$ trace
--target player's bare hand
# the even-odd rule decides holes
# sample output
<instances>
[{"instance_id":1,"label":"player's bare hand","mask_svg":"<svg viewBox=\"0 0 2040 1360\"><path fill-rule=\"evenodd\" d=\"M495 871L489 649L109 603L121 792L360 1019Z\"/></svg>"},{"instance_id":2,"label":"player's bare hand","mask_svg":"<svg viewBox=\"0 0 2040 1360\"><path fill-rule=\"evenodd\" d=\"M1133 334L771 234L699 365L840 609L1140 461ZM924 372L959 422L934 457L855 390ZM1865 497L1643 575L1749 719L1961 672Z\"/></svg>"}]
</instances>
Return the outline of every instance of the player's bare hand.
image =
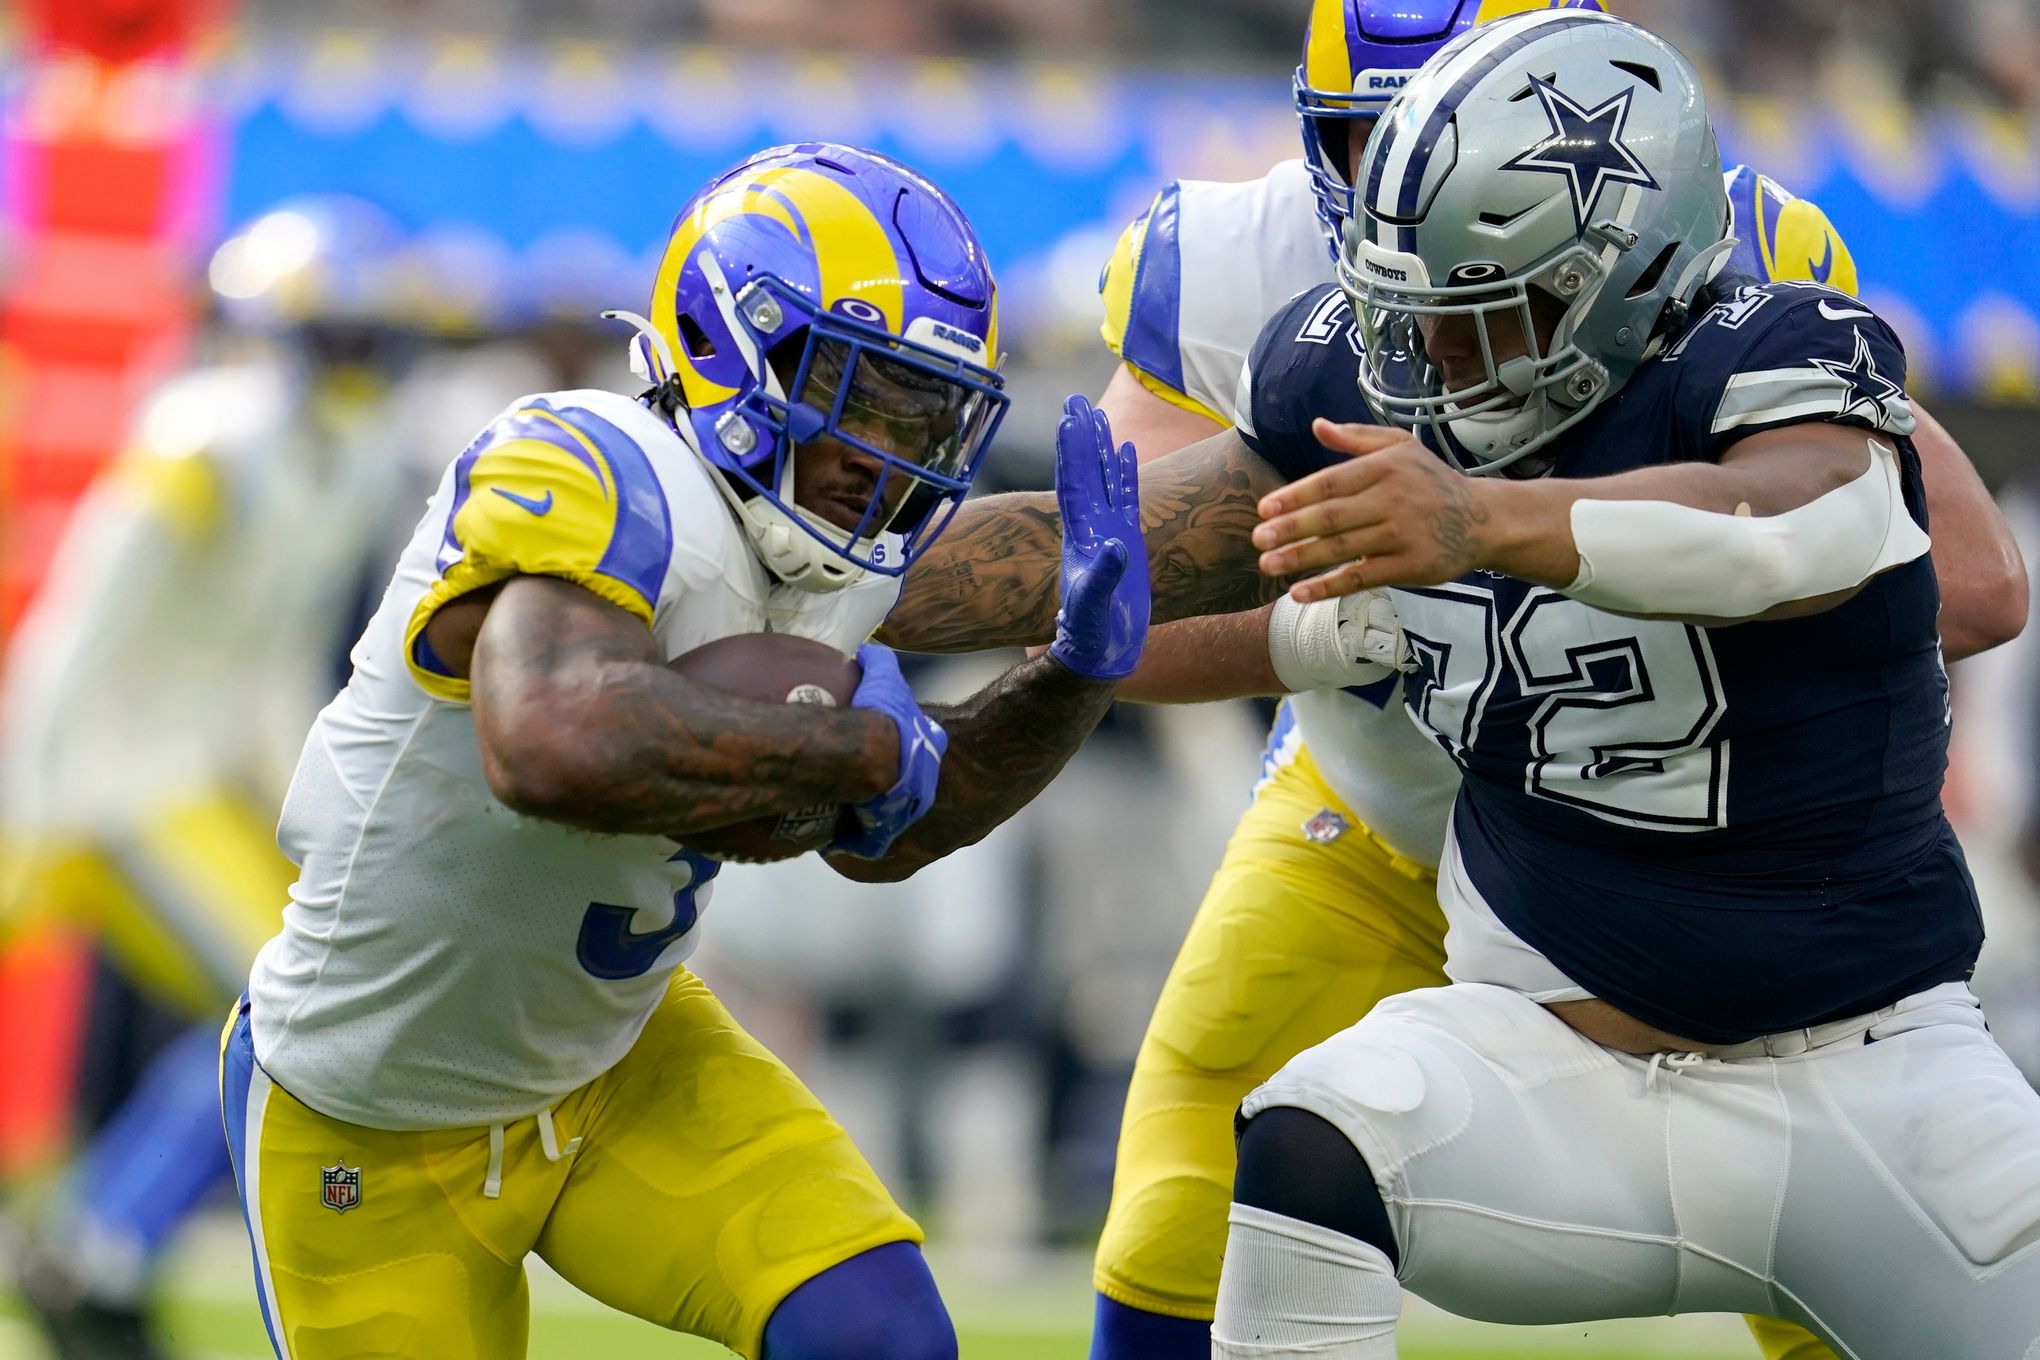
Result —
<instances>
[{"instance_id":1,"label":"player's bare hand","mask_svg":"<svg viewBox=\"0 0 2040 1360\"><path fill-rule=\"evenodd\" d=\"M1482 487L1444 463L1405 431L1363 424L1336 424L1319 418L1312 430L1323 446L1351 457L1269 494L1258 505L1263 521L1252 534L1262 572L1273 577L1323 572L1292 587L1291 596L1301 602L1346 595L1371 586L1436 584L1453 580L1481 564L1482 532L1488 518Z\"/></svg>"}]
</instances>

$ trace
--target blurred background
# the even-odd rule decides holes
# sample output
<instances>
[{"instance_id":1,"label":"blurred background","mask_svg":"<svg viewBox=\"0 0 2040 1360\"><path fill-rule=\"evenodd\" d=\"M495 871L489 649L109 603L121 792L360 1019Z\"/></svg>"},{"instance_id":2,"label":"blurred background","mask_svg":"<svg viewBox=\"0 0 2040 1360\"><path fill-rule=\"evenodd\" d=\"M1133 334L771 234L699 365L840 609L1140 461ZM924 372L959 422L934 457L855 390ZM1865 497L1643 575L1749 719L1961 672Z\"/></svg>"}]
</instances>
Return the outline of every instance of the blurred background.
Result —
<instances>
[{"instance_id":1,"label":"blurred background","mask_svg":"<svg viewBox=\"0 0 2040 1360\"><path fill-rule=\"evenodd\" d=\"M344 674L344 652L442 467L502 404L523 392L582 385L635 390L602 307L641 308L674 208L716 170L772 142L831 137L887 150L937 179L970 214L1001 278L1014 406L982 486L1045 486L1060 397L1101 391L1114 363L1099 340L1098 273L1119 231L1169 178L1252 179L1299 147L1288 87L1306 15L1300 0L34 0L16 0L0 27L0 767L15 770L0 845L0 1181L6 1206L0 1281L32 1268L36 1235L88 1181L112 1185L122 1168L70 1162L157 1050L208 1004L232 966L175 966L176 942L123 924L133 883L56 852L5 853L57 824L161 869L154 887L176 901L177 858L113 814L197 762L234 790L234 815L266 827L311 713ZM696 964L747 1025L809 1079L924 1223L974 1355L1080 1356L1089 1306L1088 1251L1106 1204L1121 1095L1150 1004L1253 778L1267 710L1241 704L1177 710L1121 708L1045 798L993 838L897 889L858 889L812 863L730 873ZM1918 392L1969 451L2040 561L2040 0L1628 0L1609 7L1670 37L1703 66L1725 151L1822 205L1854 252L1866 296L1903 334ZM2007 1048L2040 1077L2040 917L2035 911L2038 642L2032 636L1955 667L1957 754L1949 792L1992 922L1980 987ZM164 1276L102 1243L108 1292L162 1299L175 1355L263 1356L240 1222L229 1199L183 1230ZM1752 1355L1732 1320L1503 1332L1424 1315L1409 1355ZM706 1355L540 1281L533 1356ZM250 280L303 245L290 221L220 244L278 206L358 240L376 270L279 303ZM300 517L212 575L174 579L156 566L238 507L294 505ZM241 448L205 481L173 456L133 469L136 441L163 449ZM0 1359L46 1355L20 1304L0 1301ZM968 690L1001 658L923 667L924 693ZM194 385L180 373L252 355L255 386ZM360 221L320 217L336 193L377 210ZM271 891L268 864L248 867L248 891Z\"/></svg>"}]
</instances>

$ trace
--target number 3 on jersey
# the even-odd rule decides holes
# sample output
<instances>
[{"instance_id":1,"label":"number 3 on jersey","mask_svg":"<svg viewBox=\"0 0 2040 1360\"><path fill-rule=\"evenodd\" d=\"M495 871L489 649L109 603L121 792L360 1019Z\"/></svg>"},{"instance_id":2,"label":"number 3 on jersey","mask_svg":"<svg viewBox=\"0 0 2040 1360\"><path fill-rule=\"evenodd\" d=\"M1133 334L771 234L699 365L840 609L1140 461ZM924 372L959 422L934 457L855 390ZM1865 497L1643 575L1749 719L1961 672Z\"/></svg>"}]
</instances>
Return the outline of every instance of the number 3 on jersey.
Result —
<instances>
[{"instance_id":1,"label":"number 3 on jersey","mask_svg":"<svg viewBox=\"0 0 2040 1360\"><path fill-rule=\"evenodd\" d=\"M636 908L598 902L588 904L577 941L577 956L585 971L599 979L618 980L641 976L652 968L668 946L683 936L696 924L712 880L722 867L721 862L683 848L668 860L685 864L690 872L687 882L672 896L673 919L658 929L641 932L632 929Z\"/></svg>"},{"instance_id":2,"label":"number 3 on jersey","mask_svg":"<svg viewBox=\"0 0 2040 1360\"><path fill-rule=\"evenodd\" d=\"M1625 618L1592 608L1548 589L1534 588L1503 620L1501 603L1488 588L1453 584L1397 594L1412 596L1402 622L1420 672L1409 701L1412 714L1462 766L1480 760L1482 717L1495 702L1529 704L1530 750L1523 777L1526 792L1621 824L1665 830L1703 830L1725 825L1726 744L1707 741L1726 709L1717 668L1705 630L1682 623Z\"/></svg>"}]
</instances>

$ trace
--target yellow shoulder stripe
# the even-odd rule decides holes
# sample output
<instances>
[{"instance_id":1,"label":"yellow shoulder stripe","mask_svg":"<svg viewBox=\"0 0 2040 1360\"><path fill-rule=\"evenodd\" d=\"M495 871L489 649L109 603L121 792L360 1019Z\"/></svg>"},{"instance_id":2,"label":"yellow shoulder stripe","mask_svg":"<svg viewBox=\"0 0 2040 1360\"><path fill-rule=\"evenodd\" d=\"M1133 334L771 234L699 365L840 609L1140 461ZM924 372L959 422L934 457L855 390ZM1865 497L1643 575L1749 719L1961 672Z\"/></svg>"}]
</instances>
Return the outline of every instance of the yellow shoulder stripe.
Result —
<instances>
[{"instance_id":1,"label":"yellow shoulder stripe","mask_svg":"<svg viewBox=\"0 0 2040 1360\"><path fill-rule=\"evenodd\" d=\"M464 483L457 475L456 506L450 518L449 543L459 553L415 605L405 631L406 664L426 693L455 703L468 701L468 682L438 670L420 639L431 618L447 602L515 575L548 575L571 581L650 625L654 615L656 585L648 580L636 585L616 570L614 548L630 531L628 508L613 481L618 471L584 441L577 429L544 410L518 412L526 432L546 421L559 427L558 439L523 434L486 445L467 468Z\"/></svg>"},{"instance_id":2,"label":"yellow shoulder stripe","mask_svg":"<svg viewBox=\"0 0 2040 1360\"><path fill-rule=\"evenodd\" d=\"M1233 423L1230 417L1220 414L1195 398L1174 388L1128 360L1125 365L1144 388L1171 405L1206 418L1222 428L1229 428Z\"/></svg>"}]
</instances>

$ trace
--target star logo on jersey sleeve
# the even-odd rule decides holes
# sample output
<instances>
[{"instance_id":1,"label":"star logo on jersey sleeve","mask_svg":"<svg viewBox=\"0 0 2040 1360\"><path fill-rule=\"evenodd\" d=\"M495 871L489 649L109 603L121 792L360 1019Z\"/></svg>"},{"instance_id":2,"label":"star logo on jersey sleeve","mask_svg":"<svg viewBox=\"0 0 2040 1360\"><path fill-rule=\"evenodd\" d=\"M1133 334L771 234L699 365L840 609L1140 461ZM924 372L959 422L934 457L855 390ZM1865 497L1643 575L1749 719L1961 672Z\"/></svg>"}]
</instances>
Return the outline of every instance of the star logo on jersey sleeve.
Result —
<instances>
[{"instance_id":1,"label":"star logo on jersey sleeve","mask_svg":"<svg viewBox=\"0 0 2040 1360\"><path fill-rule=\"evenodd\" d=\"M1611 184L1633 184L1652 189L1661 187L1621 139L1635 91L1633 85L1589 111L1547 81L1533 76L1530 82L1551 125L1551 133L1500 168L1561 174L1568 180L1577 229L1584 231L1588 214L1602 189Z\"/></svg>"},{"instance_id":2,"label":"star logo on jersey sleeve","mask_svg":"<svg viewBox=\"0 0 2040 1360\"><path fill-rule=\"evenodd\" d=\"M1845 384L1840 415L1861 417L1878 429L1909 430L1912 418L1909 401L1902 387L1888 379L1878 371L1868 343L1859 327L1851 326L1855 343L1850 361L1815 358L1810 363Z\"/></svg>"}]
</instances>

